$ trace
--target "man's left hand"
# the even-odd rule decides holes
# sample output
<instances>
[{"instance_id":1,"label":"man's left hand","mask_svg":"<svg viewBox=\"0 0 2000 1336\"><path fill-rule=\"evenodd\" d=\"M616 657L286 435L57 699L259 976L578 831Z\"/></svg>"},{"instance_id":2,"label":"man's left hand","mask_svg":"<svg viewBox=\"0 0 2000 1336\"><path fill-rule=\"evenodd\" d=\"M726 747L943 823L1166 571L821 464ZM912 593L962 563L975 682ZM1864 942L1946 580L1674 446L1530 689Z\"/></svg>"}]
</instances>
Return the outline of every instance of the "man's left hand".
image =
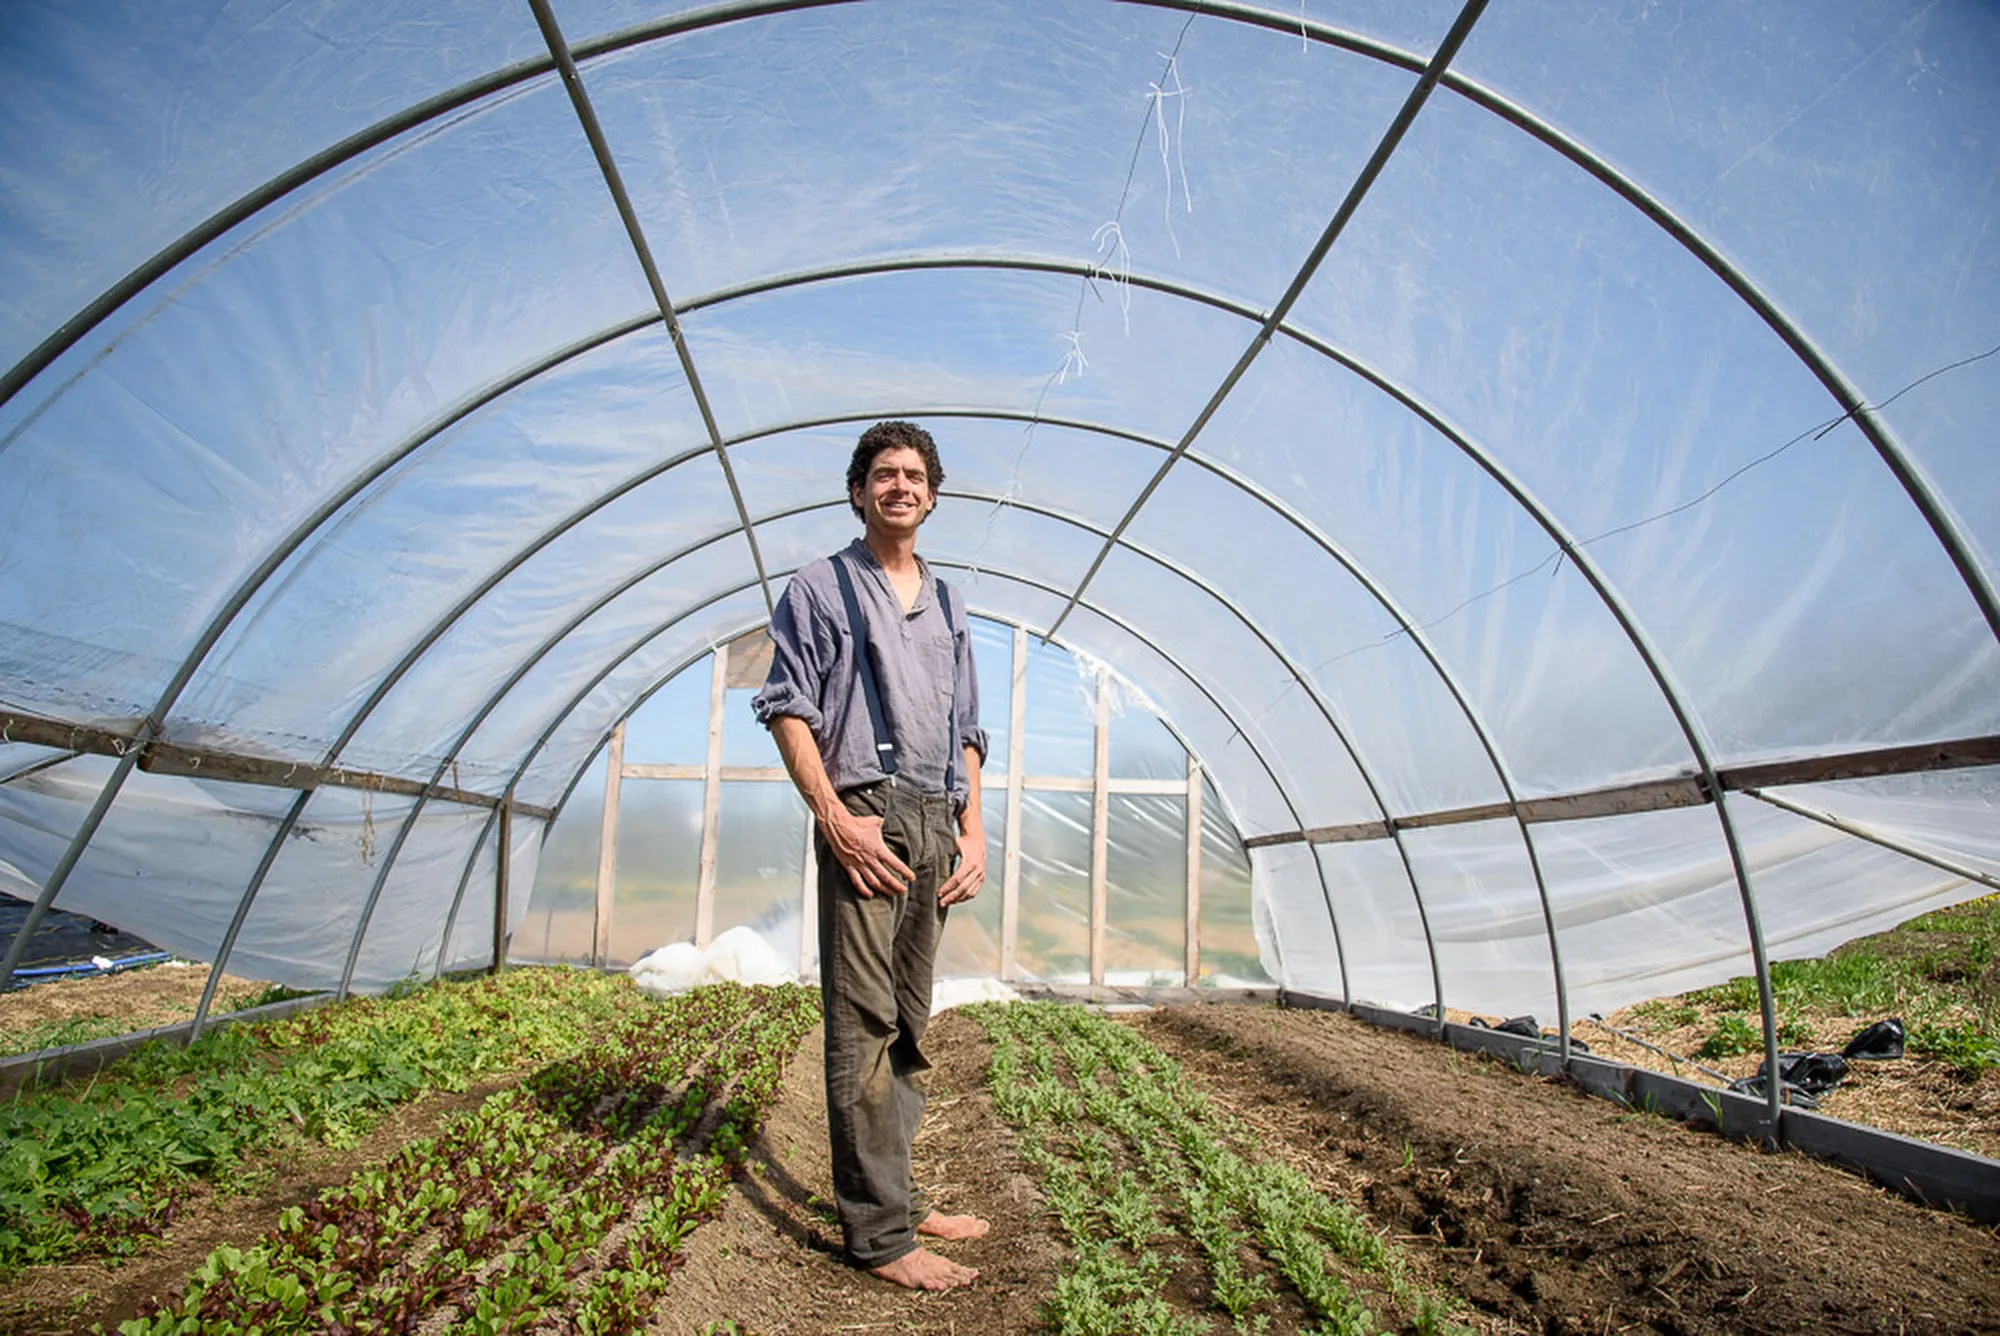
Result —
<instances>
[{"instance_id":1,"label":"man's left hand","mask_svg":"<svg viewBox=\"0 0 2000 1336\"><path fill-rule=\"evenodd\" d=\"M939 907L946 907L973 898L982 886L986 875L987 854L983 832L976 834L961 834L958 838L959 858L957 867L940 887L938 897Z\"/></svg>"}]
</instances>

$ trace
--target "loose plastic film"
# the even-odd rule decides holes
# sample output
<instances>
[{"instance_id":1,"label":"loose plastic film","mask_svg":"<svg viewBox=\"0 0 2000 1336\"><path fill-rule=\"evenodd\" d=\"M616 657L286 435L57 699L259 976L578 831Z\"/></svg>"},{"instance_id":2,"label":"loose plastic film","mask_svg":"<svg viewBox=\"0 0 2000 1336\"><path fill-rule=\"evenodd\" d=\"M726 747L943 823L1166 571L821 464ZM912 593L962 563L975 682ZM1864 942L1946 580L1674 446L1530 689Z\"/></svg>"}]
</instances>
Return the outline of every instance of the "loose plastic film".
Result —
<instances>
[{"instance_id":1,"label":"loose plastic film","mask_svg":"<svg viewBox=\"0 0 2000 1336\"><path fill-rule=\"evenodd\" d=\"M757 636L786 577L855 531L839 480L857 432L881 418L918 419L939 438L949 476L919 546L976 615L988 726L989 892L954 917L945 960L956 973L1060 982L1275 982L1330 999L1571 1018L1807 955L1997 884L2000 355L2000 15L1976 2L1671 7L1574 3L724 3L698 9L584 0L190 9L105 1L13 6L0 54L0 885L35 908L91 915L173 951L296 985L371 988L514 954L619 965L656 946L757 925L810 970L807 823L746 711Z\"/></svg>"}]
</instances>

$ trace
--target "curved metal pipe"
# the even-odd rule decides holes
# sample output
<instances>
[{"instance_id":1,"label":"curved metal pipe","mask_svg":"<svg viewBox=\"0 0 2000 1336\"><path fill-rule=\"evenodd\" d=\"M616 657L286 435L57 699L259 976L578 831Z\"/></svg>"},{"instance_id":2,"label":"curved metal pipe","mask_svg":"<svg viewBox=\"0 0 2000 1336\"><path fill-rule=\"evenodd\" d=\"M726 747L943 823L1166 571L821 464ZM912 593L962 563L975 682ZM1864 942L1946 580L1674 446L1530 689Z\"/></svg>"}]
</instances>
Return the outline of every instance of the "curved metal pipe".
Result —
<instances>
[{"instance_id":1,"label":"curved metal pipe","mask_svg":"<svg viewBox=\"0 0 2000 1336\"><path fill-rule=\"evenodd\" d=\"M458 882L458 886L440 937L432 976L434 981L441 975L452 932L477 859L486 840L499 823L500 807L496 806L492 810L474 843ZM497 851L497 859L505 859L511 856L511 850L501 846ZM495 970L505 964L497 958L493 963ZM496 915L501 907L496 903ZM496 932L496 942L500 934Z\"/></svg>"},{"instance_id":2,"label":"curved metal pipe","mask_svg":"<svg viewBox=\"0 0 2000 1336\"><path fill-rule=\"evenodd\" d=\"M1153 476L1139 492L1050 628L1053 635L1094 578L1122 534L1149 500L1179 458L1187 452L1277 330L1283 327L1289 313L1398 146L1485 8L1486 0L1466 0L1449 30L1425 64L1423 71L1315 243L1275 305L1260 319L1258 330ZM1441 1001L1438 1034L1443 1024Z\"/></svg>"},{"instance_id":3,"label":"curved metal pipe","mask_svg":"<svg viewBox=\"0 0 2000 1336\"><path fill-rule=\"evenodd\" d=\"M1427 907L1404 838L1390 811L1371 770L1332 707L1305 673L1255 621L1197 573L1124 537L1113 537L1098 526L1022 500L944 489L939 496L986 502L1003 501L1006 505L1091 532L1150 561L1205 594L1235 617L1307 694L1347 754L1389 830L1405 872L1418 913L1431 972L1441 1034L1445 1006L1436 940L1429 924Z\"/></svg>"},{"instance_id":4,"label":"curved metal pipe","mask_svg":"<svg viewBox=\"0 0 2000 1336\"><path fill-rule=\"evenodd\" d=\"M280 851L311 798L313 790L305 789L298 793L269 843L239 901L220 943L203 988L191 1026L188 1043L200 1039L214 996L242 927L253 903Z\"/></svg>"},{"instance_id":5,"label":"curved metal pipe","mask_svg":"<svg viewBox=\"0 0 2000 1336\"><path fill-rule=\"evenodd\" d=\"M1755 968L1764 1023L1767 1071L1779 1072L1775 1009L1764 937L1747 866L1704 732L1656 648L1602 571L1546 507L1503 466L1412 393L1391 382L1362 362L1298 331L1286 331L1292 337L1367 380L1418 417L1492 478L1540 527L1574 565L1619 624L1650 673L1681 730L1713 801L1737 883ZM1771 1081L1766 1108L1775 1131L1780 1107L1781 1082Z\"/></svg>"},{"instance_id":6,"label":"curved metal pipe","mask_svg":"<svg viewBox=\"0 0 2000 1336\"><path fill-rule=\"evenodd\" d=\"M309 157L230 203L145 260L93 300L0 377L0 405L4 405L54 361L140 292L237 226L320 177L403 134L505 90L555 72L554 58L538 58L519 62L467 82L382 119ZM667 37L744 19L846 3L855 0L736 0L637 25L569 47L577 59L587 60Z\"/></svg>"},{"instance_id":7,"label":"curved metal pipe","mask_svg":"<svg viewBox=\"0 0 2000 1336\"><path fill-rule=\"evenodd\" d=\"M1446 70L1440 83L1476 106L1517 128L1582 169L1653 223L1715 275L1767 325L1841 406L1843 418L1850 416L1908 496L1955 567L1996 639L2000 639L2000 598L1960 530L1938 500L1931 485L1876 411L1817 344L1746 274L1661 201L1599 155L1518 104L1456 71ZM1323 42L1415 73L1426 65L1422 57L1293 15L1257 9L1229 0L1121 0L1128 3L1176 11L1188 11Z\"/></svg>"},{"instance_id":8,"label":"curved metal pipe","mask_svg":"<svg viewBox=\"0 0 2000 1336\"><path fill-rule=\"evenodd\" d=\"M682 374L697 407L728 488L769 611L774 611L774 602L756 535L721 432L671 299L608 142L576 66L575 59L548 0L528 0L609 191L679 360Z\"/></svg>"},{"instance_id":9,"label":"curved metal pipe","mask_svg":"<svg viewBox=\"0 0 2000 1336\"><path fill-rule=\"evenodd\" d=\"M721 592L677 613L675 617L646 633L606 665L551 717L549 724L525 753L503 793L509 799L532 763L565 720L609 674L643 646L690 615L751 587L746 583ZM1144 633L1105 610L1085 605L1087 609L1143 644L1184 677L1243 740L1296 822L1300 818L1282 781L1250 736L1239 727L1232 713L1206 687ZM1343 1001L1350 997L1343 944L1325 875L1315 856L1313 860L1332 927L1341 974ZM559 813L609 731L608 727L595 744L586 751L554 807ZM687 664L712 651L712 647L702 649L668 673L619 715L625 718ZM981 570L982 577L1003 579L1056 596L1063 592L1053 586L1027 578ZM944 569L973 569L958 563L940 560L930 563ZM824 502L810 508L828 508L845 502Z\"/></svg>"}]
</instances>

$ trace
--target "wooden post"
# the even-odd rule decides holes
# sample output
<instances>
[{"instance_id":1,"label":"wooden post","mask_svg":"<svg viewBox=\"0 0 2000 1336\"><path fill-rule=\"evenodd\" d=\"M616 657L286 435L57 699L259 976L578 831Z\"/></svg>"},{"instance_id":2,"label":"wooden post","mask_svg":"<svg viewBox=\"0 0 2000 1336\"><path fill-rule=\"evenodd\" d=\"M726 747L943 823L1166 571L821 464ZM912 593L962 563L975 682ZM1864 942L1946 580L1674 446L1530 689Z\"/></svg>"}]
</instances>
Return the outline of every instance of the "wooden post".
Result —
<instances>
[{"instance_id":1,"label":"wooden post","mask_svg":"<svg viewBox=\"0 0 2000 1336\"><path fill-rule=\"evenodd\" d=\"M1092 804L1090 896L1089 979L1093 988L1103 984L1107 909L1108 807L1108 728L1110 680L1108 671L1100 667L1097 677Z\"/></svg>"},{"instance_id":2,"label":"wooden post","mask_svg":"<svg viewBox=\"0 0 2000 1336\"><path fill-rule=\"evenodd\" d=\"M706 949L712 936L719 828L719 804L723 741L723 718L728 673L728 646L721 646L714 651L711 682L708 742L704 773L704 798L696 905L695 946Z\"/></svg>"},{"instance_id":3,"label":"wooden post","mask_svg":"<svg viewBox=\"0 0 2000 1336\"><path fill-rule=\"evenodd\" d=\"M1187 769L1186 824L1186 913L1184 987L1195 987L1200 977L1200 879L1201 873L1203 776L1199 763L1190 752Z\"/></svg>"},{"instance_id":4,"label":"wooden post","mask_svg":"<svg viewBox=\"0 0 2000 1336\"><path fill-rule=\"evenodd\" d=\"M1024 754L1027 640L1027 630L1018 626L1013 630L1008 752L1004 825L1000 962L1000 978L1004 981L1016 979L1021 861L1021 828Z\"/></svg>"},{"instance_id":5,"label":"wooden post","mask_svg":"<svg viewBox=\"0 0 2000 1336\"><path fill-rule=\"evenodd\" d=\"M607 748L605 792L601 823L600 856L596 880L591 965L602 967L608 960L616 873L618 820L626 726L622 720L613 732Z\"/></svg>"},{"instance_id":6,"label":"wooden post","mask_svg":"<svg viewBox=\"0 0 2000 1336\"><path fill-rule=\"evenodd\" d=\"M509 915L512 803L503 796L498 814L498 855L496 867L495 910L493 933L493 962L489 973L498 974L504 966L508 942L507 924ZM448 941L440 946L440 957L449 947Z\"/></svg>"}]
</instances>

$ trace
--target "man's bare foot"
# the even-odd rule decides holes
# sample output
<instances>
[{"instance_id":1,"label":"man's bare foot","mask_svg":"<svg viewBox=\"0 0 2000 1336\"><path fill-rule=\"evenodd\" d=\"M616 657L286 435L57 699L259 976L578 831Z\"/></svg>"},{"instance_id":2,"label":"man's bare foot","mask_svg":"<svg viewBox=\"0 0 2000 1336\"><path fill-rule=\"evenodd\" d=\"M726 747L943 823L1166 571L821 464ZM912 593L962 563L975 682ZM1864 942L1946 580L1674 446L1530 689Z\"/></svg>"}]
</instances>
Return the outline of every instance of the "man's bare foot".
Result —
<instances>
[{"instance_id":1,"label":"man's bare foot","mask_svg":"<svg viewBox=\"0 0 2000 1336\"><path fill-rule=\"evenodd\" d=\"M870 1269L870 1274L906 1288L935 1291L941 1291L970 1286L979 1274L977 1269L961 1265L937 1254L919 1248L887 1264Z\"/></svg>"},{"instance_id":2,"label":"man's bare foot","mask_svg":"<svg viewBox=\"0 0 2000 1336\"><path fill-rule=\"evenodd\" d=\"M975 1239L985 1236L989 1229L989 1223L984 1219L968 1215L945 1215L932 1210L916 1227L916 1233L950 1241Z\"/></svg>"}]
</instances>

